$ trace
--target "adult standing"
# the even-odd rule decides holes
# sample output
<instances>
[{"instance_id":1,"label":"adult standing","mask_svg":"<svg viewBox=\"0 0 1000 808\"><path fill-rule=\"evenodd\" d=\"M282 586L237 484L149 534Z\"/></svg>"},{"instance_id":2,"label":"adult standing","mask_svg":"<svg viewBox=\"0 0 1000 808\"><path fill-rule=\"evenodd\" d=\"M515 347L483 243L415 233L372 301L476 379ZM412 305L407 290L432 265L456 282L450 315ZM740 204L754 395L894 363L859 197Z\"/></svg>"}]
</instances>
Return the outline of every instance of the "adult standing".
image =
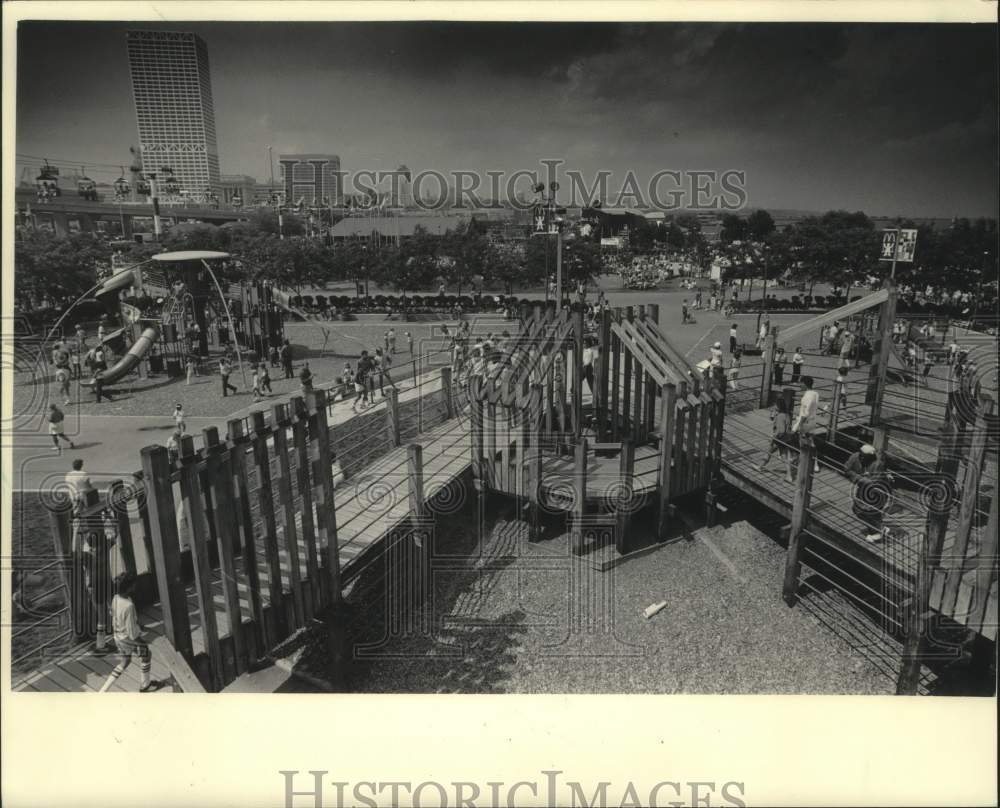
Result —
<instances>
[{"instance_id":1,"label":"adult standing","mask_svg":"<svg viewBox=\"0 0 1000 808\"><path fill-rule=\"evenodd\" d=\"M222 357L219 361L219 370L222 383L222 391L223 397L227 397L230 390L235 394L238 390L234 385L230 384L229 379L232 372L232 365L230 361L227 357Z\"/></svg>"},{"instance_id":2,"label":"adult standing","mask_svg":"<svg viewBox=\"0 0 1000 808\"><path fill-rule=\"evenodd\" d=\"M280 350L280 358L284 372L284 379L294 379L293 366L293 354L291 345L289 340L285 338Z\"/></svg>"}]
</instances>

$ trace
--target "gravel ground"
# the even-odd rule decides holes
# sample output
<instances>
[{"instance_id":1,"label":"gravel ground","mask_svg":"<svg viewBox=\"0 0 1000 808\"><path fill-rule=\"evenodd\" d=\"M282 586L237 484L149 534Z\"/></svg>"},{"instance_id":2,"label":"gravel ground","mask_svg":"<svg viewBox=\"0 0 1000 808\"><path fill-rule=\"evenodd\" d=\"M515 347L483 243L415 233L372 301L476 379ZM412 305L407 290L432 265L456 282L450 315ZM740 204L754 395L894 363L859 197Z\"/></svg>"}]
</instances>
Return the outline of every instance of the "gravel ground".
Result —
<instances>
[{"instance_id":1,"label":"gravel ground","mask_svg":"<svg viewBox=\"0 0 1000 808\"><path fill-rule=\"evenodd\" d=\"M434 638L395 638L381 648L387 657L358 666L351 688L365 692L553 693L558 692L765 694L891 694L894 684L802 608L788 608L781 599L784 551L747 523L697 531L693 541L674 543L601 574L586 562L566 554L566 535L535 545L524 544L520 522L496 523L476 566L451 573L435 572ZM583 591L606 607L574 608L569 591ZM667 607L646 620L642 609L664 599Z\"/></svg>"}]
</instances>

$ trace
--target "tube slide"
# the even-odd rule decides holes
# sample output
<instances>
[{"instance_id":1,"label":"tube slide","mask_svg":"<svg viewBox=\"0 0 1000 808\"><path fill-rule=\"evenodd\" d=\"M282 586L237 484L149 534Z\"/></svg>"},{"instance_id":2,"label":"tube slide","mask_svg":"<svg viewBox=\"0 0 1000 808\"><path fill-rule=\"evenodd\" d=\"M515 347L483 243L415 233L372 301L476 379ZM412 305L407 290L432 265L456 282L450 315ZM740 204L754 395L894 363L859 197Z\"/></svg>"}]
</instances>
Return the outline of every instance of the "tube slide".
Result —
<instances>
[{"instance_id":1,"label":"tube slide","mask_svg":"<svg viewBox=\"0 0 1000 808\"><path fill-rule=\"evenodd\" d=\"M132 370L149 350L159 337L158 329L154 327L147 327L124 356L110 368L99 373L102 383L106 384L113 383L123 377Z\"/></svg>"},{"instance_id":2,"label":"tube slide","mask_svg":"<svg viewBox=\"0 0 1000 808\"><path fill-rule=\"evenodd\" d=\"M94 293L95 296L100 296L114 292L132 285L135 283L135 272L133 268L129 268L121 271L113 275L101 284Z\"/></svg>"}]
</instances>

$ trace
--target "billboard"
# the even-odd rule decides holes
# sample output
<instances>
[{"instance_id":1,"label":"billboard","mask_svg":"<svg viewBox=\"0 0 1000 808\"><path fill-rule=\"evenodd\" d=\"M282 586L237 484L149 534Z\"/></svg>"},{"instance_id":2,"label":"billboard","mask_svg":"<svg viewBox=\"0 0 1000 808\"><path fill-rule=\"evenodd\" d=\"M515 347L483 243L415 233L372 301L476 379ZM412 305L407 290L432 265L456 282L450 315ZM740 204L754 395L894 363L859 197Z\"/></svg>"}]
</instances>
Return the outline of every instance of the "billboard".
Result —
<instances>
[{"instance_id":1,"label":"billboard","mask_svg":"<svg viewBox=\"0 0 1000 808\"><path fill-rule=\"evenodd\" d=\"M879 260L913 262L914 258L917 233L916 229L884 230L883 231L883 240Z\"/></svg>"}]
</instances>

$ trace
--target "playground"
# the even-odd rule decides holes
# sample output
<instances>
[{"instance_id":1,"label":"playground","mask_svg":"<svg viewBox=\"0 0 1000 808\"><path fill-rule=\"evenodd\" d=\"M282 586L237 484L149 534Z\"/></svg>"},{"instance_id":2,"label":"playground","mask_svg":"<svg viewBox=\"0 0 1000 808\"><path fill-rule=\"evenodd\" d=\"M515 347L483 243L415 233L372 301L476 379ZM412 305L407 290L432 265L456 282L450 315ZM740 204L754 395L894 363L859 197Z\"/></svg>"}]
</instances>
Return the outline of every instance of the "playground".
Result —
<instances>
[{"instance_id":1,"label":"playground","mask_svg":"<svg viewBox=\"0 0 1000 808\"><path fill-rule=\"evenodd\" d=\"M89 650L101 610L78 573L81 524L115 540L108 564L140 575L144 621L155 636L154 673L182 691L239 688L282 661L289 645L322 636L322 671L293 670L327 690L743 692L934 692L948 677L948 664L927 653L914 626L930 609L965 637L952 657L982 659L978 644L995 642L996 585L988 559L995 558L995 369L983 368L974 396L956 391L945 361L919 375L888 336L895 298L890 288L824 314L735 315L694 310L694 322L681 322L680 303L688 292L609 292L599 317L587 321L584 308L527 298L512 321L496 313L468 316L471 346L509 334L481 364L454 364L450 349L456 321L396 322L377 316L346 321L283 317L278 323L224 295L228 331L242 335L236 369L272 337L292 345L293 380L274 368L272 396L255 402L234 369L237 394L223 398L217 372L188 381L165 367L179 351L163 339L164 373L148 376L148 352L178 306L160 302L152 323L136 318L137 337L107 374L113 400L67 405L67 429L80 448L54 455L41 422L17 432L15 545L24 603L40 616L15 633L15 680L22 689L99 690L110 664ZM769 411L780 400L797 412L800 374L780 376L778 347L801 356L823 404L813 430L795 448L796 482L756 469L772 441ZM894 475L894 495L876 542L851 505L854 492L843 471L850 454L871 442ZM397 336L391 384L360 412L337 395L342 364L382 345L389 326ZM70 513L54 491L73 457L82 457L94 488L82 512ZM19 412L38 413L52 387L46 367L18 380ZM579 662L616 646L639 649L643 673ZM189 424L175 459L164 449L175 401L182 401ZM217 327L195 330L199 357L210 366L225 352ZM934 505L927 474L958 479L947 508ZM842 354L828 327L843 324L870 351ZM187 331L208 298L166 286L190 313ZM755 499L754 526L733 518L742 497ZM930 356L958 332L953 328L919 346ZM701 632L717 640L687 647L676 637ZM990 342L966 333L970 357ZM303 386L298 374L307 361L315 381ZM453 656L459 644L467 665L433 659ZM729 662L712 669L713 647ZM711 363L716 343L725 362Z\"/></svg>"}]
</instances>

